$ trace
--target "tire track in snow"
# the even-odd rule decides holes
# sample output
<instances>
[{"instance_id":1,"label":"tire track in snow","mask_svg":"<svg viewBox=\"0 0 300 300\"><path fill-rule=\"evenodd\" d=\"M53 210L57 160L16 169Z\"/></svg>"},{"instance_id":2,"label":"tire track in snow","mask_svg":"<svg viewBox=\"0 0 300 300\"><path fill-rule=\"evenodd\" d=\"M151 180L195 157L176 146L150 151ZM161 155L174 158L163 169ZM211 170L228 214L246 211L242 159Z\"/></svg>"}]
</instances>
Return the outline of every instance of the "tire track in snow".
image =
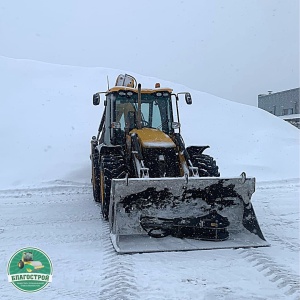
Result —
<instances>
[{"instance_id":1,"label":"tire track in snow","mask_svg":"<svg viewBox=\"0 0 300 300\"><path fill-rule=\"evenodd\" d=\"M294 241L290 239L286 240L282 239L282 238L271 230L266 231L266 237L271 241L273 241L282 245L286 248L287 248L293 252L298 252L300 248L299 242L296 242L300 240L296 240ZM268 208L268 213L269 211L270 216L272 216L272 220L273 224L265 224L263 223L265 228L270 228L273 226L275 227L274 223L275 224L279 224L284 227L289 228L292 230L298 231L298 230L297 226L299 221L297 218L296 220L292 222L287 220L276 214L271 210L273 209Z\"/></svg>"},{"instance_id":2,"label":"tire track in snow","mask_svg":"<svg viewBox=\"0 0 300 300\"><path fill-rule=\"evenodd\" d=\"M72 270L76 275L60 274L55 274L54 282L45 289L47 299L82 300L86 299L119 300L129 300L138 299L135 276L133 274L133 269L130 255L118 255L113 248L110 240L108 223L101 218L99 205L92 202L91 187L72 187L52 188L26 189L14 191L0 191L0 205L9 213L9 217L5 215L0 220L0 234L4 239L7 247L14 248L17 241L33 241L44 248L48 245L50 249L61 249L65 251L69 246L72 258L65 253L52 258L55 263L56 270L63 270L65 266L72 266ZM77 247L83 250L93 248L91 252L98 265L90 262L89 258L82 267L81 256L77 251ZM3 277L4 289L0 288L3 299L11 299L15 289ZM92 279L88 279L89 273L88 268L98 270ZM30 214L22 214L23 210L38 213L36 219ZM99 249L101 258L97 260L95 253L95 248ZM24 299L23 294L13 296L15 300ZM15 216L14 206L18 208ZM92 242L95 247L89 247Z\"/></svg>"},{"instance_id":3,"label":"tire track in snow","mask_svg":"<svg viewBox=\"0 0 300 300\"><path fill-rule=\"evenodd\" d=\"M272 201L270 201L269 196L274 197L274 193L277 197L284 198L283 194L284 195L289 195L293 200L298 201L299 197L299 187L300 189L299 179L295 179L287 181L285 180L270 182L262 182L257 184L257 191L260 192L261 197L259 200L262 206L265 215L270 217L266 219L262 218L260 221L262 227L270 229L265 231L265 235L267 239L276 243L277 244L279 243L293 252L299 252L300 246L298 238L291 239L291 237L285 239L285 240L281 238L276 229L277 227L280 231L282 236L286 236L283 231L280 230L283 228L289 228L289 230L295 230L295 233L299 231L299 212L288 209L285 213L279 210L277 206L275 208L272 204ZM291 215L294 215L293 219L290 219ZM265 191L272 191L272 193L268 192Z\"/></svg>"},{"instance_id":4,"label":"tire track in snow","mask_svg":"<svg viewBox=\"0 0 300 300\"><path fill-rule=\"evenodd\" d=\"M289 233L292 232L298 232L299 228L299 218L298 211L291 210L294 201L298 201L299 191L299 179L294 180L262 183L258 183L257 188L260 203L262 210L262 214L268 218L258 218L261 222L262 228L265 228L265 236L267 240L288 252L294 256L299 253L299 239ZM286 267L281 265L273 259L261 249L253 249L243 250L244 256L248 261L268 278L272 282L276 283L279 288L283 290L286 296L295 296L297 300L300 300L300 278L298 274ZM279 207L273 205L272 198L279 199L285 199L285 202L279 202L283 205ZM291 218L292 214L295 217Z\"/></svg>"},{"instance_id":5,"label":"tire track in snow","mask_svg":"<svg viewBox=\"0 0 300 300\"><path fill-rule=\"evenodd\" d=\"M100 300L133 300L139 298L137 294L138 290L136 286L136 280L133 274L133 270L132 255L119 255L114 249L111 242L109 234L109 224L102 219L101 225L102 231L106 237L103 241L104 250L103 269L103 274L101 280L102 287Z\"/></svg>"},{"instance_id":6,"label":"tire track in snow","mask_svg":"<svg viewBox=\"0 0 300 300\"><path fill-rule=\"evenodd\" d=\"M59 291L52 291L49 289L48 295L52 293L53 292L54 296L52 296L52 299L59 299L68 300L66 299L74 300L78 300L95 299L99 299L99 291L92 291L84 289L85 290L76 290L66 289L60 288Z\"/></svg>"},{"instance_id":7,"label":"tire track in snow","mask_svg":"<svg viewBox=\"0 0 300 300\"><path fill-rule=\"evenodd\" d=\"M300 299L300 289L299 276L288 270L283 266L281 266L277 263L269 256L258 249L253 248L249 249L237 250L248 262L272 282L277 283L277 287L283 290L283 293L287 296L291 296L293 295L297 297L294 299Z\"/></svg>"},{"instance_id":8,"label":"tire track in snow","mask_svg":"<svg viewBox=\"0 0 300 300\"><path fill-rule=\"evenodd\" d=\"M273 241L282 245L286 248L287 248L293 252L299 252L300 247L299 243L295 242L286 241L281 238L277 235L271 232L267 232L265 235L267 240L269 241Z\"/></svg>"},{"instance_id":9,"label":"tire track in snow","mask_svg":"<svg viewBox=\"0 0 300 300\"><path fill-rule=\"evenodd\" d=\"M0 230L1 235L5 240L7 245L11 245L15 244L17 240L36 241L42 242L45 245L74 243L74 241L79 242L85 242L99 240L99 233L92 229L97 225L100 218L88 212L81 211L75 219L73 214L71 217L66 214L61 215L57 212L53 219L53 214L48 220L39 218L38 220L30 215L19 217L9 217L9 223L5 223L5 229L1 227ZM41 226L47 234L41 234ZM40 202L40 206L46 203ZM85 227L85 231L81 229ZM55 206L56 203L51 203Z\"/></svg>"},{"instance_id":10,"label":"tire track in snow","mask_svg":"<svg viewBox=\"0 0 300 300\"><path fill-rule=\"evenodd\" d=\"M8 249L20 248L21 244L25 245L24 241L34 241L37 245L41 245L55 254L56 250L59 255L50 255L54 264L54 278L53 283L46 287L41 293L41 297L49 300L56 299L72 300L99 299L100 295L100 276L91 279L87 279L88 269L94 267L92 260L86 262L82 267L81 256L78 252L77 248L84 250L88 247L92 256L95 252L95 248L101 249L101 242L108 237L103 237L101 232L94 228L102 222L100 218L99 213L92 204L85 203L90 201L91 196L86 197L86 194L91 195L91 188L71 187L60 189L47 189L44 194L43 189L35 190L18 191L8 194L6 192L7 197L0 191L1 196L0 207L5 207L5 211L10 215L3 214L0 218L0 234L2 225L4 229L1 235L5 243L6 249L0 251L0 257L5 257L8 259L12 253ZM8 283L6 277L0 276L1 287L0 288L1 299L24 299L24 294L17 291L12 285ZM35 211L37 207L39 212L43 211L41 215L37 213L36 218L21 213L23 209L27 212ZM71 276L67 273L58 273L66 267L71 268L72 272L77 273ZM20 193L22 195L24 206L20 207L18 202ZM67 252L70 249L71 256L69 257ZM1 267L5 267L2 260ZM99 271L94 274L101 274ZM34 197L39 199L35 201Z\"/></svg>"},{"instance_id":11,"label":"tire track in snow","mask_svg":"<svg viewBox=\"0 0 300 300\"><path fill-rule=\"evenodd\" d=\"M81 185L75 186L54 186L48 187L30 188L30 187L22 189L10 190L0 190L0 199L7 199L4 204L10 205L15 203L16 200L9 201L8 199L14 198L13 199L25 198L27 199L36 196L43 198L47 198L50 196L80 194L80 195L85 194L90 194L91 187L87 185ZM18 205L22 204L26 205L31 204L38 204L40 201L31 201L26 200L22 202L18 200ZM59 202L66 202L66 200L58 201ZM51 203L57 203L52 201L51 201Z\"/></svg>"}]
</instances>

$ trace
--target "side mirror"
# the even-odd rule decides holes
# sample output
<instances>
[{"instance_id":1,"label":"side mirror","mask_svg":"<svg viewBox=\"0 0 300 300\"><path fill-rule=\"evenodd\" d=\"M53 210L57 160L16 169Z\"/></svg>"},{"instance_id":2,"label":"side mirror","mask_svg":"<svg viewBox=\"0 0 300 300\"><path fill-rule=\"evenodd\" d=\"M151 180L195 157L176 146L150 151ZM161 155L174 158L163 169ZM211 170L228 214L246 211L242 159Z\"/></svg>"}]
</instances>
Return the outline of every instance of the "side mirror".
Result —
<instances>
[{"instance_id":1,"label":"side mirror","mask_svg":"<svg viewBox=\"0 0 300 300\"><path fill-rule=\"evenodd\" d=\"M185 100L188 105L191 105L192 103L192 98L190 93L185 93Z\"/></svg>"},{"instance_id":2,"label":"side mirror","mask_svg":"<svg viewBox=\"0 0 300 300\"><path fill-rule=\"evenodd\" d=\"M93 95L93 105L99 105L100 103L100 97L99 93L97 93Z\"/></svg>"}]
</instances>

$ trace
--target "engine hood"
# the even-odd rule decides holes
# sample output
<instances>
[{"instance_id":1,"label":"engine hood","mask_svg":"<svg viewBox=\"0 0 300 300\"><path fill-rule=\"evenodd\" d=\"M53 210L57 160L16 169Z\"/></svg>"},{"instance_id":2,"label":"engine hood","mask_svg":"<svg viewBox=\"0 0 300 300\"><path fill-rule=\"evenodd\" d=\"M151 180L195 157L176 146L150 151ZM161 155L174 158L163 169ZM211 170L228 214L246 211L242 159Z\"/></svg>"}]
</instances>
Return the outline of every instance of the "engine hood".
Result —
<instances>
[{"instance_id":1,"label":"engine hood","mask_svg":"<svg viewBox=\"0 0 300 300\"><path fill-rule=\"evenodd\" d=\"M157 129L149 128L144 128L140 129L133 129L129 134L136 133L138 136L141 144L143 148L174 148L175 144L169 136L163 132Z\"/></svg>"}]
</instances>

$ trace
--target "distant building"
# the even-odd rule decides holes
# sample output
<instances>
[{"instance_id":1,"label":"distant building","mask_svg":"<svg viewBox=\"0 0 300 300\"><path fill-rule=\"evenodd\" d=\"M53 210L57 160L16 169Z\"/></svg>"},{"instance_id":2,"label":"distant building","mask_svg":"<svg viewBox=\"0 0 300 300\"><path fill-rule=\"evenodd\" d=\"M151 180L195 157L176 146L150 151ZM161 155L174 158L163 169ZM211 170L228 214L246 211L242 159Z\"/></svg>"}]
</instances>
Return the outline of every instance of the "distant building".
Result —
<instances>
[{"instance_id":1,"label":"distant building","mask_svg":"<svg viewBox=\"0 0 300 300\"><path fill-rule=\"evenodd\" d=\"M293 125L300 129L300 125L299 102L299 95L300 91L298 87L294 89L292 89L280 92L273 93L272 91L268 91L268 94L262 94L258 95L258 107L271 113L289 122Z\"/></svg>"}]
</instances>

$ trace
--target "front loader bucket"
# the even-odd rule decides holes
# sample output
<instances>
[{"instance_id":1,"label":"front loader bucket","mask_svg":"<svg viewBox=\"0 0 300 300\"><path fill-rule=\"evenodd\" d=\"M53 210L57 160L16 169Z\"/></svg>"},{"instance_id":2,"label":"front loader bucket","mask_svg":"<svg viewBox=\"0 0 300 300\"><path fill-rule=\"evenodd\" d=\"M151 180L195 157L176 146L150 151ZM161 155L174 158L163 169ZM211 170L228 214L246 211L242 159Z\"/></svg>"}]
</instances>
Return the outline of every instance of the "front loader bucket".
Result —
<instances>
[{"instance_id":1,"label":"front loader bucket","mask_svg":"<svg viewBox=\"0 0 300 300\"><path fill-rule=\"evenodd\" d=\"M213 177L201 178L192 177L188 178L155 178L113 179L109 213L110 231L112 242L117 252L122 253L132 253L170 251L184 251L191 250L269 246L262 233L256 218L251 202L251 197L255 190L255 179L243 176L236 178L217 178Z\"/></svg>"}]
</instances>

